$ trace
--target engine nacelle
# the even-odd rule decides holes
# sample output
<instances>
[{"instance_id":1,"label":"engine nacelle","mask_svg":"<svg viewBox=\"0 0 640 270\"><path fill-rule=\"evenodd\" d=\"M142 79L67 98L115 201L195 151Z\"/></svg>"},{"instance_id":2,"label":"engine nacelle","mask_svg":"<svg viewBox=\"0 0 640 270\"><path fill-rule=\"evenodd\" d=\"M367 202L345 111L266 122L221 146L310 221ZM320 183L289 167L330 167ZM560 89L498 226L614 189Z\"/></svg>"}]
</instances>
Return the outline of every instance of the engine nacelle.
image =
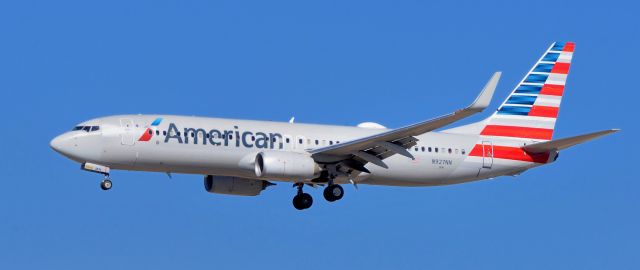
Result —
<instances>
[{"instance_id":1,"label":"engine nacelle","mask_svg":"<svg viewBox=\"0 0 640 270\"><path fill-rule=\"evenodd\" d=\"M306 180L315 178L319 175L320 169L318 165L309 154L303 153L276 151L265 151L257 154L255 160L255 176L260 177L282 180Z\"/></svg>"},{"instance_id":2,"label":"engine nacelle","mask_svg":"<svg viewBox=\"0 0 640 270\"><path fill-rule=\"evenodd\" d=\"M207 192L221 194L245 196L256 196L267 187L274 184L267 181L226 176L215 176L209 175L204 177L204 185Z\"/></svg>"}]
</instances>

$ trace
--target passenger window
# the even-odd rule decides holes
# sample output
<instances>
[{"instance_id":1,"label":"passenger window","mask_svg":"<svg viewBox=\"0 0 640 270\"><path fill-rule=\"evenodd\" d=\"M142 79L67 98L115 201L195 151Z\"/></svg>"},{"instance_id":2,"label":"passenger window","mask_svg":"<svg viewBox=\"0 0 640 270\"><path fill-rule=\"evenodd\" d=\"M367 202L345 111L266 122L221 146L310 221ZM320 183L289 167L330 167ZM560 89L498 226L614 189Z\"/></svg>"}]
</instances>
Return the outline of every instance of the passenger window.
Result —
<instances>
[{"instance_id":1,"label":"passenger window","mask_svg":"<svg viewBox=\"0 0 640 270\"><path fill-rule=\"evenodd\" d=\"M436 146L435 151L435 153L438 153L438 148Z\"/></svg>"},{"instance_id":2,"label":"passenger window","mask_svg":"<svg viewBox=\"0 0 640 270\"><path fill-rule=\"evenodd\" d=\"M416 147L415 146L414 151L418 152L418 147Z\"/></svg>"},{"instance_id":3,"label":"passenger window","mask_svg":"<svg viewBox=\"0 0 640 270\"><path fill-rule=\"evenodd\" d=\"M465 149L462 149L461 151L462 155L465 155L466 153Z\"/></svg>"},{"instance_id":4,"label":"passenger window","mask_svg":"<svg viewBox=\"0 0 640 270\"><path fill-rule=\"evenodd\" d=\"M421 148L422 153L423 152L425 152L425 148L423 145Z\"/></svg>"},{"instance_id":5,"label":"passenger window","mask_svg":"<svg viewBox=\"0 0 640 270\"><path fill-rule=\"evenodd\" d=\"M432 148L430 147L428 147L428 152L432 152Z\"/></svg>"},{"instance_id":6,"label":"passenger window","mask_svg":"<svg viewBox=\"0 0 640 270\"><path fill-rule=\"evenodd\" d=\"M299 139L299 144L302 144L303 142L303 140L301 139Z\"/></svg>"},{"instance_id":7,"label":"passenger window","mask_svg":"<svg viewBox=\"0 0 640 270\"><path fill-rule=\"evenodd\" d=\"M153 135L153 131L152 130L148 130L148 133L149 135Z\"/></svg>"},{"instance_id":8,"label":"passenger window","mask_svg":"<svg viewBox=\"0 0 640 270\"><path fill-rule=\"evenodd\" d=\"M159 130L156 130L156 135L159 135L160 134Z\"/></svg>"},{"instance_id":9,"label":"passenger window","mask_svg":"<svg viewBox=\"0 0 640 270\"><path fill-rule=\"evenodd\" d=\"M229 134L229 140L232 140L233 139L233 135Z\"/></svg>"},{"instance_id":10,"label":"passenger window","mask_svg":"<svg viewBox=\"0 0 640 270\"><path fill-rule=\"evenodd\" d=\"M330 145L333 145L333 141L331 139L329 142Z\"/></svg>"},{"instance_id":11,"label":"passenger window","mask_svg":"<svg viewBox=\"0 0 640 270\"><path fill-rule=\"evenodd\" d=\"M319 145L319 142L316 138L315 143L315 145Z\"/></svg>"},{"instance_id":12,"label":"passenger window","mask_svg":"<svg viewBox=\"0 0 640 270\"><path fill-rule=\"evenodd\" d=\"M286 138L286 143L290 143L290 139L288 138Z\"/></svg>"},{"instance_id":13,"label":"passenger window","mask_svg":"<svg viewBox=\"0 0 640 270\"><path fill-rule=\"evenodd\" d=\"M449 155L450 154L452 154L452 150L450 147L448 150Z\"/></svg>"},{"instance_id":14,"label":"passenger window","mask_svg":"<svg viewBox=\"0 0 640 270\"><path fill-rule=\"evenodd\" d=\"M163 135L165 135L166 137L167 133L166 131L165 131L163 131Z\"/></svg>"}]
</instances>

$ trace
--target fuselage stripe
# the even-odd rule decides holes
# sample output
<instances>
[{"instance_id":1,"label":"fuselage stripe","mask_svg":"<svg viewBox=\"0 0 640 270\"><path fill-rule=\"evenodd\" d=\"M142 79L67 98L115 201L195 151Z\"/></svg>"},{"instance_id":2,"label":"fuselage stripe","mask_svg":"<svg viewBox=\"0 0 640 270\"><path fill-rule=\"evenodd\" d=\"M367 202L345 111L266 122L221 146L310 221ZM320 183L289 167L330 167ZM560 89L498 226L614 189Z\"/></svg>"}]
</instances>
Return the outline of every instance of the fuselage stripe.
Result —
<instances>
[{"instance_id":1,"label":"fuselage stripe","mask_svg":"<svg viewBox=\"0 0 640 270\"><path fill-rule=\"evenodd\" d=\"M482 144L476 144L469 154L469 156L484 157L491 157L498 159L503 159L523 161L528 162L543 163L547 163L549 160L549 153L530 154L523 150L522 148L516 147L499 146L495 145L484 145L484 150Z\"/></svg>"}]
</instances>

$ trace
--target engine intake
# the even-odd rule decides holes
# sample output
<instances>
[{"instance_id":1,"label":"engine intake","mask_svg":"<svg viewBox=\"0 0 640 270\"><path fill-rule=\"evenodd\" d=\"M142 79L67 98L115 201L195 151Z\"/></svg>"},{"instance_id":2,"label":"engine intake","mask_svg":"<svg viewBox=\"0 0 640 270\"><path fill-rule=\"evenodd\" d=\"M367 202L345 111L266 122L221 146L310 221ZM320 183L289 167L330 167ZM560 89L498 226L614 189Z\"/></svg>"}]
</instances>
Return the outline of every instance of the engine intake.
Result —
<instances>
[{"instance_id":1,"label":"engine intake","mask_svg":"<svg viewBox=\"0 0 640 270\"><path fill-rule=\"evenodd\" d=\"M258 196L267 186L275 185L267 181L227 176L215 176L209 175L204 177L204 186L206 191L210 193L245 196Z\"/></svg>"},{"instance_id":2,"label":"engine intake","mask_svg":"<svg viewBox=\"0 0 640 270\"><path fill-rule=\"evenodd\" d=\"M255 160L255 176L260 177L281 180L306 180L316 178L320 172L320 168L310 155L303 153L276 151L265 151L257 154Z\"/></svg>"}]
</instances>

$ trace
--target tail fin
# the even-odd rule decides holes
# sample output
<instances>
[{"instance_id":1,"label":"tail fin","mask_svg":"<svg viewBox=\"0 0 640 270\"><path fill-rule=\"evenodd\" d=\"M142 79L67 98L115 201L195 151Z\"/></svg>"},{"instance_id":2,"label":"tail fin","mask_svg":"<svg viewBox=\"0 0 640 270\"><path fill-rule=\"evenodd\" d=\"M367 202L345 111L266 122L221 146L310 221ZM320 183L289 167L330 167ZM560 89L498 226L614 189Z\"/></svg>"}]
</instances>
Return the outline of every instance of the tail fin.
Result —
<instances>
[{"instance_id":1,"label":"tail fin","mask_svg":"<svg viewBox=\"0 0 640 270\"><path fill-rule=\"evenodd\" d=\"M470 125L466 128L451 130L457 132L471 131L480 132L480 135L530 139L541 141L551 140L555 125L575 45L573 42L554 42L531 69L494 114L482 122Z\"/></svg>"}]
</instances>

